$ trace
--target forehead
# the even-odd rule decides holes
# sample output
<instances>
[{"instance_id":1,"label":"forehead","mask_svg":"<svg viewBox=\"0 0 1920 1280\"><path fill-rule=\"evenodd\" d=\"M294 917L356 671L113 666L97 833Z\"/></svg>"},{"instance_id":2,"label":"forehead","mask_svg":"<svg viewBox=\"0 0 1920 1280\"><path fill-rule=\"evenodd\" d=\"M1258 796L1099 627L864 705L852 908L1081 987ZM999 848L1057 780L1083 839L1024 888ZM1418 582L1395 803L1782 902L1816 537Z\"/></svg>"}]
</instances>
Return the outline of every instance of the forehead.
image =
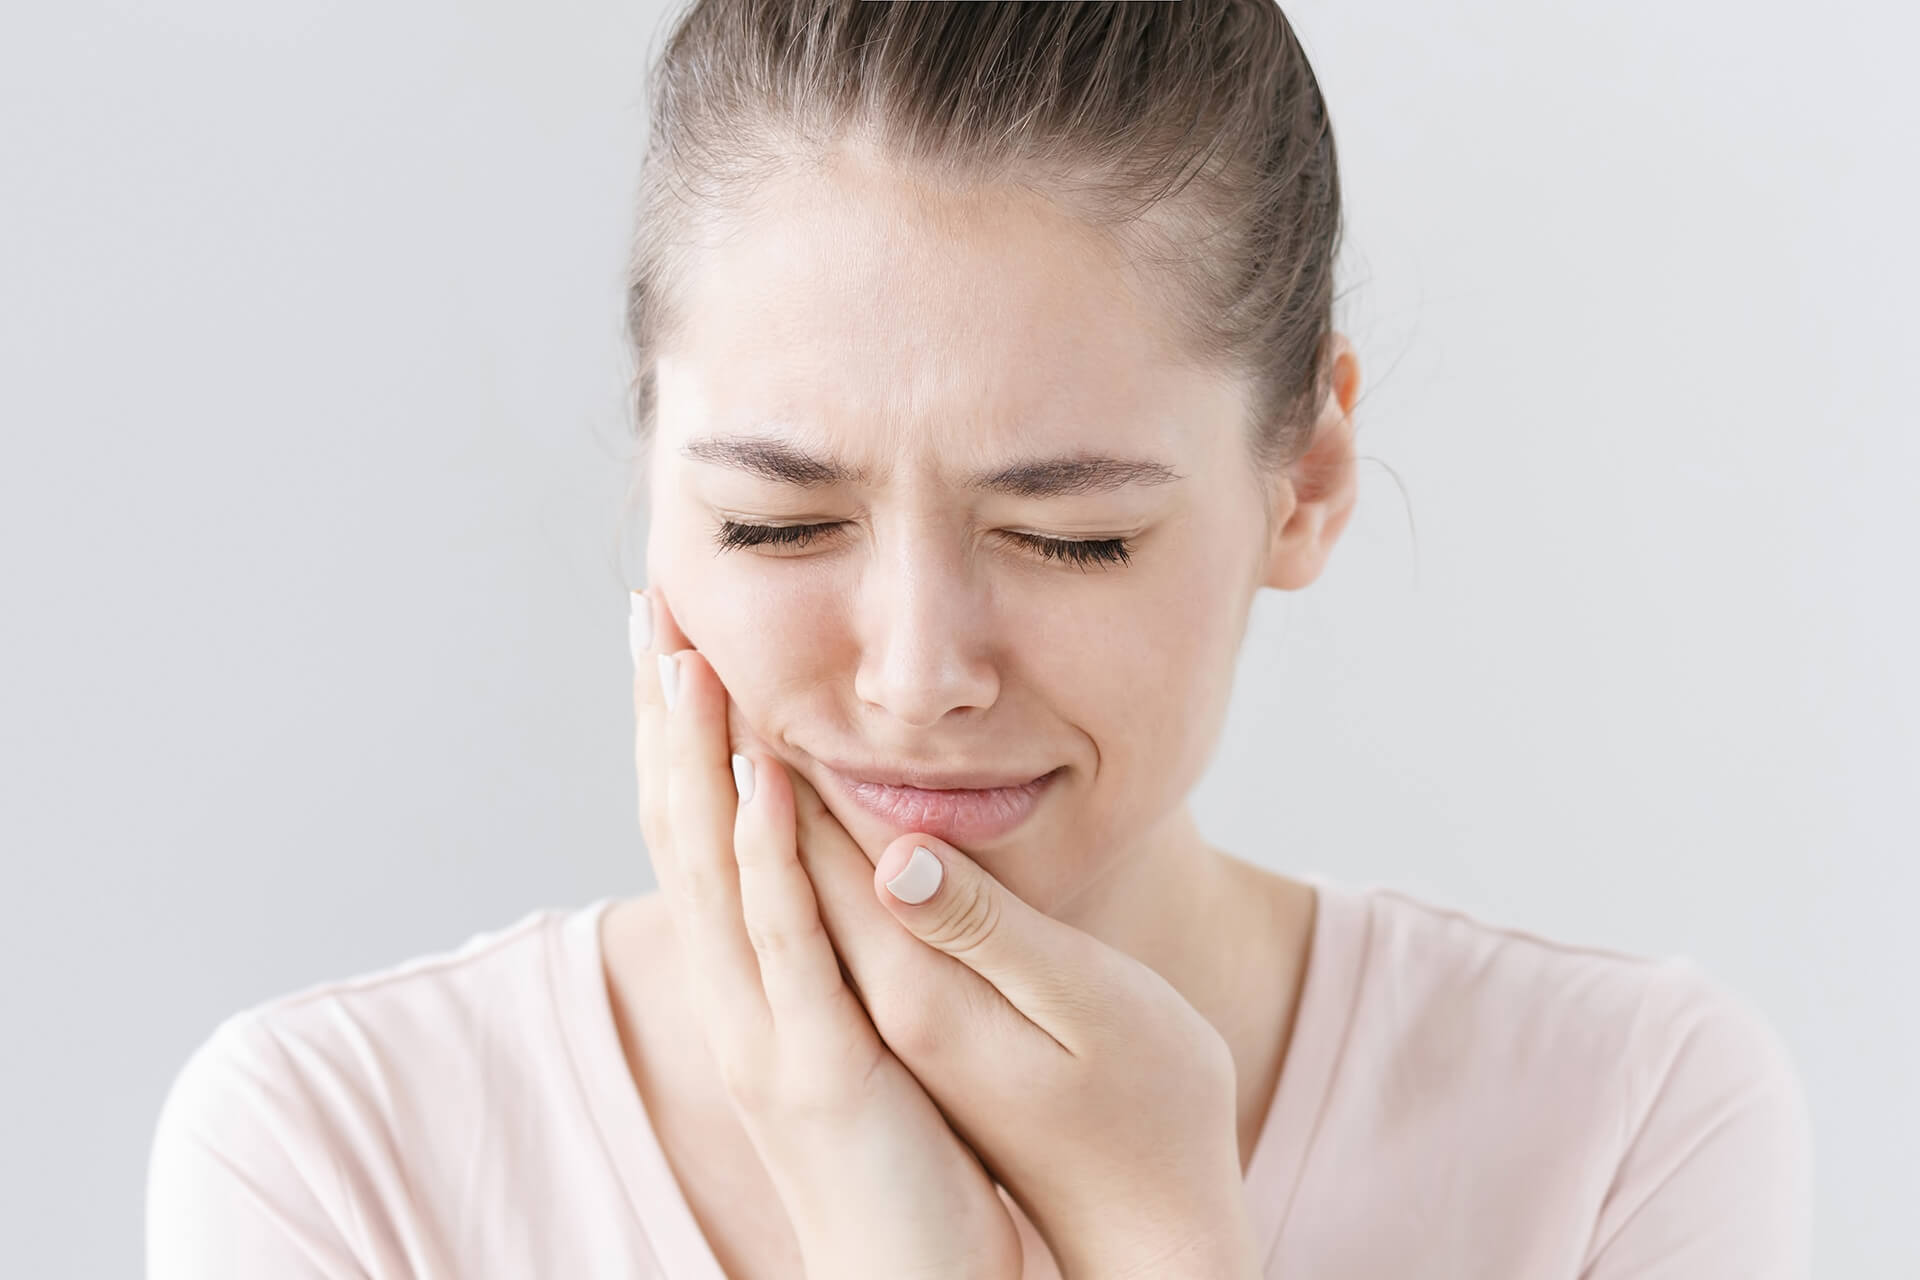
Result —
<instances>
[{"instance_id":1,"label":"forehead","mask_svg":"<svg viewBox=\"0 0 1920 1280\"><path fill-rule=\"evenodd\" d=\"M928 451L957 465L989 462L1013 450L1037 446L1179 451L1220 432L1241 404L1238 384L1181 360L1150 297L1138 288L1112 245L1048 201L1009 189L965 194L933 193L858 159L843 158L825 172L783 174L758 190L753 209L693 253L682 278L683 336L657 367L662 438L783 425L800 436L884 461L896 451Z\"/></svg>"}]
</instances>

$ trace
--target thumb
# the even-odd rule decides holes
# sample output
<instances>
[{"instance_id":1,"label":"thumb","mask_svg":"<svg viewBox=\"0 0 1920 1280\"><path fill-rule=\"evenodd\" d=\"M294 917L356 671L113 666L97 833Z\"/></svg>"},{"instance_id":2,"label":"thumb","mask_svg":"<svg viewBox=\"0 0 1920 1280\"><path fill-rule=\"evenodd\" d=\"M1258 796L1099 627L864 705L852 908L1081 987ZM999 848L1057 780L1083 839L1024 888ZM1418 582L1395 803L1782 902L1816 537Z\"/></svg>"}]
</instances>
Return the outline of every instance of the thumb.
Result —
<instances>
[{"instance_id":1,"label":"thumb","mask_svg":"<svg viewBox=\"0 0 1920 1280\"><path fill-rule=\"evenodd\" d=\"M896 838L883 852L875 867L875 888L886 907L917 938L966 965L998 989L1023 1015L1049 1030L1088 1006L1086 992L1096 976L1097 962L1087 945L1094 939L1030 906L953 845L923 833Z\"/></svg>"}]
</instances>

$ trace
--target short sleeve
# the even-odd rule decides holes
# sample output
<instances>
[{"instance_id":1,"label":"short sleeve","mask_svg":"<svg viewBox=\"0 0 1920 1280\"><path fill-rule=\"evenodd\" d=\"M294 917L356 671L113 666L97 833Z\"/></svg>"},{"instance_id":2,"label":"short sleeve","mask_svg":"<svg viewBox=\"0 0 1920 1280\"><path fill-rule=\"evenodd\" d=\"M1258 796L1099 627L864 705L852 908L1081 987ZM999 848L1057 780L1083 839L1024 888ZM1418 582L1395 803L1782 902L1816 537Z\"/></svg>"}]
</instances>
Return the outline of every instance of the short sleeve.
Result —
<instances>
[{"instance_id":1,"label":"short sleeve","mask_svg":"<svg viewBox=\"0 0 1920 1280\"><path fill-rule=\"evenodd\" d=\"M1627 1073L1636 1083L1627 1144L1599 1214L1582 1280L1801 1280L1811 1275L1811 1139L1804 1092L1786 1045L1771 1024L1750 1004L1681 958L1671 962L1672 988L1654 994L1638 1028L1641 1039Z\"/></svg>"},{"instance_id":2,"label":"short sleeve","mask_svg":"<svg viewBox=\"0 0 1920 1280\"><path fill-rule=\"evenodd\" d=\"M310 1103L300 1094L272 1032L248 1012L227 1019L193 1051L175 1078L159 1114L149 1155L145 1227L147 1280L223 1280L271 1276L297 1280L365 1280L365 1274L314 1184L324 1177L326 1154L313 1148Z\"/></svg>"}]
</instances>

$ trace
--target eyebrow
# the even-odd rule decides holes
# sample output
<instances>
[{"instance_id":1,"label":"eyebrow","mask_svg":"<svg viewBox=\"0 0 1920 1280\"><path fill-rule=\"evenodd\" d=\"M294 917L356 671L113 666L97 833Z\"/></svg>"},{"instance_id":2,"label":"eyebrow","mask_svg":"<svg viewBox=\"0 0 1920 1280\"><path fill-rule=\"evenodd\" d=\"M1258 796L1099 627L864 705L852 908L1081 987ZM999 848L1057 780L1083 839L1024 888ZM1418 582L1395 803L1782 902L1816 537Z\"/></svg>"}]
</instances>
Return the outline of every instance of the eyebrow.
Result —
<instances>
[{"instance_id":1,"label":"eyebrow","mask_svg":"<svg viewBox=\"0 0 1920 1280\"><path fill-rule=\"evenodd\" d=\"M1105 493L1132 485L1160 485L1184 479L1183 474L1159 461L1080 452L1052 457L1023 459L1002 467L974 474L966 481L968 488L1030 498ZM830 458L816 457L783 440L759 436L703 436L688 442L679 452L686 457L747 472L775 482L808 488L846 484L869 485L873 475L866 467L852 467Z\"/></svg>"}]
</instances>

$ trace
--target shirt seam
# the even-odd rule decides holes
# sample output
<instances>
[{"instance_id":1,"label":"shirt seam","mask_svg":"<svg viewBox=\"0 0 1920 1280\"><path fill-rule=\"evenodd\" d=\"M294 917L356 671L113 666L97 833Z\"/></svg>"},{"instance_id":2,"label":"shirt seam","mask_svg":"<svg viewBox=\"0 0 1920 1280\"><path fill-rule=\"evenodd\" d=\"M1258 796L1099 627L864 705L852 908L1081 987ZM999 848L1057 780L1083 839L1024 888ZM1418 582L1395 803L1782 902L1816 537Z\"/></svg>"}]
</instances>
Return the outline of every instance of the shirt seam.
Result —
<instances>
[{"instance_id":1,"label":"shirt seam","mask_svg":"<svg viewBox=\"0 0 1920 1280\"><path fill-rule=\"evenodd\" d=\"M509 946L540 933L544 927L561 914L551 907L537 911L471 951L433 955L399 962L398 968L323 981L249 1005L233 1016L266 1015L299 1008L332 997L365 993L416 977L432 976L488 958Z\"/></svg>"},{"instance_id":2,"label":"shirt seam","mask_svg":"<svg viewBox=\"0 0 1920 1280\"><path fill-rule=\"evenodd\" d=\"M1366 971L1371 963L1377 911L1370 896L1363 894L1358 899L1366 915L1359 937L1352 945L1358 949L1358 963L1348 970L1353 980L1347 991L1339 1033L1331 1053L1319 1096L1314 1102L1312 1122L1305 1137L1287 1196L1261 1263L1263 1273L1270 1269L1284 1239L1301 1188L1308 1179L1312 1156L1328 1110L1327 1101L1337 1083L1357 1018L1358 993L1363 989Z\"/></svg>"}]
</instances>

